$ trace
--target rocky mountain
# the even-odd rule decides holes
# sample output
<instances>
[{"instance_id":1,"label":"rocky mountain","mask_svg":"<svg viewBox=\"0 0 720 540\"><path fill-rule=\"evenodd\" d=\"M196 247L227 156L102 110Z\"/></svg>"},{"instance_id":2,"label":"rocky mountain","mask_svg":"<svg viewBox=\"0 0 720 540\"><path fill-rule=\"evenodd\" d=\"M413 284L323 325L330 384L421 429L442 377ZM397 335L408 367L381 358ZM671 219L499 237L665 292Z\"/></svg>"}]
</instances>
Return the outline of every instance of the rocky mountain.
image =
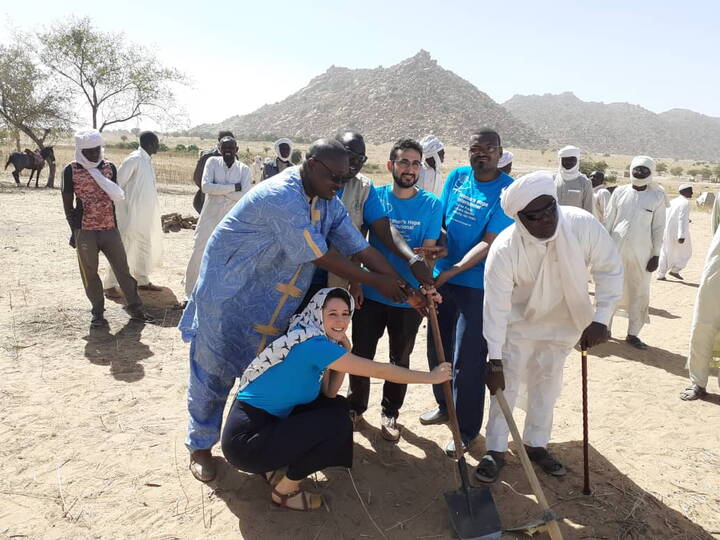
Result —
<instances>
[{"instance_id":1,"label":"rocky mountain","mask_svg":"<svg viewBox=\"0 0 720 540\"><path fill-rule=\"evenodd\" d=\"M554 146L574 144L589 151L628 154L647 154L655 156L715 160L720 159L720 118L709 117L692 111L677 109L658 114L638 106L625 103L584 102L569 91L558 95L551 94L523 96L517 95L503 104L513 115L534 128Z\"/></svg>"},{"instance_id":2,"label":"rocky mountain","mask_svg":"<svg viewBox=\"0 0 720 540\"><path fill-rule=\"evenodd\" d=\"M218 124L200 125L189 131L191 135L214 134L221 128L232 129L236 136L278 135L309 139L333 135L341 130L352 129L363 133L368 141L375 143L386 143L404 136L419 138L428 133L433 133L446 143L465 146L470 131L482 126L491 126L498 129L505 145L532 148L548 144L532 128L520 121L472 84L452 72L441 68L428 52L421 50L418 54L389 68L353 69L332 66L324 73L312 79L307 86L280 102L264 106L247 115L231 117Z\"/></svg>"}]
</instances>

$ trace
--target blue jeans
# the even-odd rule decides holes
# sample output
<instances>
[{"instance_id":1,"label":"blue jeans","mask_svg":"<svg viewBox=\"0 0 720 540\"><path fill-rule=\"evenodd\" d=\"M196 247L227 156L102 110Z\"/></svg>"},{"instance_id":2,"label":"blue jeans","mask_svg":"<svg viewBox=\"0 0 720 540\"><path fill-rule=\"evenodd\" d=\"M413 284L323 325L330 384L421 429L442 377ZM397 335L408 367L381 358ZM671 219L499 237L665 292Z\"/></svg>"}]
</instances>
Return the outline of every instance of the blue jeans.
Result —
<instances>
[{"instance_id":1,"label":"blue jeans","mask_svg":"<svg viewBox=\"0 0 720 540\"><path fill-rule=\"evenodd\" d=\"M447 283L438 289L444 300L438 307L438 321L446 360L453 363L453 396L456 409L462 438L465 443L472 441L478 434L482 425L485 390L485 375L487 360L487 344L483 335L483 308L484 290ZM430 370L438 364L432 332L428 331L427 353ZM433 391L438 405L444 413L447 409L441 385L433 385Z\"/></svg>"}]
</instances>

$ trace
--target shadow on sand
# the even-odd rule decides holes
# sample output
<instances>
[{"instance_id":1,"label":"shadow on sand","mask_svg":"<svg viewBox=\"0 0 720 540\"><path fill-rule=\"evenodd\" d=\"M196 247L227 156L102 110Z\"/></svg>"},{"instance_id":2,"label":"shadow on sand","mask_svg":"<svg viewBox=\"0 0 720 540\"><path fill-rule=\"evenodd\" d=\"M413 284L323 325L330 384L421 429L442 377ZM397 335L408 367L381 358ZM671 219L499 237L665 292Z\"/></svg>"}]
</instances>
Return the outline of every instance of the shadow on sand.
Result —
<instances>
[{"instance_id":1,"label":"shadow on sand","mask_svg":"<svg viewBox=\"0 0 720 540\"><path fill-rule=\"evenodd\" d=\"M115 379L130 383L140 381L144 376L144 366L139 362L154 355L147 344L141 343L142 331L145 325L139 322L128 321L122 329L115 334L111 333L107 325L97 328L90 328L88 335L83 337L87 342L85 346L85 357L93 364L104 366L110 366L110 372Z\"/></svg>"}]
</instances>

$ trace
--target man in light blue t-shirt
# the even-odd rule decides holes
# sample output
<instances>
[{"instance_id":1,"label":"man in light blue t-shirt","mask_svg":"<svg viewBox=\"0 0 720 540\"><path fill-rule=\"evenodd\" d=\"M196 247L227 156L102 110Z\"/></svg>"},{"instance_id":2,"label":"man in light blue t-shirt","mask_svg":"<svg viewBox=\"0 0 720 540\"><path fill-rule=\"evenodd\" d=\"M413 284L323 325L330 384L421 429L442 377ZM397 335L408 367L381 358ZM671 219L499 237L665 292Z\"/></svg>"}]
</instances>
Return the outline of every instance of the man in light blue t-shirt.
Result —
<instances>
[{"instance_id":1,"label":"man in light blue t-shirt","mask_svg":"<svg viewBox=\"0 0 720 540\"><path fill-rule=\"evenodd\" d=\"M377 196L393 227L400 232L409 248L434 247L440 235L442 218L442 206L439 199L432 193L416 187L422 162L422 147L416 140L402 139L392 147L387 166L393 177L393 183L376 189ZM368 359L374 359L378 342L387 328L389 340L389 356L392 364L408 368L417 333L422 317L416 310L406 303L398 304L385 297L376 288L363 286L360 304L354 313L352 329L353 353ZM381 435L387 440L395 442L401 436L396 421L405 396L407 385L385 381L383 388L381 423ZM424 261L423 255L414 255L410 262L389 249L372 229L370 235L370 244L381 252L399 275L413 287L417 288L420 284L413 274L410 264ZM356 422L367 409L371 381L366 377L351 375L348 397Z\"/></svg>"},{"instance_id":2,"label":"man in light blue t-shirt","mask_svg":"<svg viewBox=\"0 0 720 540\"><path fill-rule=\"evenodd\" d=\"M479 433L483 417L487 347L483 334L484 267L489 248L496 236L513 222L503 211L500 205L500 192L514 180L497 169L498 161L503 152L499 135L492 129L481 129L470 137L468 154L470 165L454 169L446 179L441 198L443 209L443 224L447 234L447 249L429 248L424 251L431 258L441 256L435 266L436 286L444 301L438 307L438 319L446 358L454 364L454 393L463 444L469 445ZM434 386L434 394L439 407L420 416L420 422L426 425L447 422L447 410L441 386ZM427 352L429 365L434 367L437 363L432 333L428 332ZM445 449L448 454L454 454L455 448L452 439Z\"/></svg>"}]
</instances>

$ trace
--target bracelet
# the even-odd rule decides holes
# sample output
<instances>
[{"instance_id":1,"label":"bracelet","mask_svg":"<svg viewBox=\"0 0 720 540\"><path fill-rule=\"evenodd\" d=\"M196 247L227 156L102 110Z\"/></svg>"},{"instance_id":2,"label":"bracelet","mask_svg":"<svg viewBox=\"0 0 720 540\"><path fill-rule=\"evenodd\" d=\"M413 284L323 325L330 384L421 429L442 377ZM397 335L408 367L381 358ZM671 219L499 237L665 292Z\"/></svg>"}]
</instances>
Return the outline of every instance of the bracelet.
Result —
<instances>
[{"instance_id":1,"label":"bracelet","mask_svg":"<svg viewBox=\"0 0 720 540\"><path fill-rule=\"evenodd\" d=\"M422 254L416 254L408 260L408 265L411 266L415 264L417 262L423 262L424 258Z\"/></svg>"}]
</instances>

